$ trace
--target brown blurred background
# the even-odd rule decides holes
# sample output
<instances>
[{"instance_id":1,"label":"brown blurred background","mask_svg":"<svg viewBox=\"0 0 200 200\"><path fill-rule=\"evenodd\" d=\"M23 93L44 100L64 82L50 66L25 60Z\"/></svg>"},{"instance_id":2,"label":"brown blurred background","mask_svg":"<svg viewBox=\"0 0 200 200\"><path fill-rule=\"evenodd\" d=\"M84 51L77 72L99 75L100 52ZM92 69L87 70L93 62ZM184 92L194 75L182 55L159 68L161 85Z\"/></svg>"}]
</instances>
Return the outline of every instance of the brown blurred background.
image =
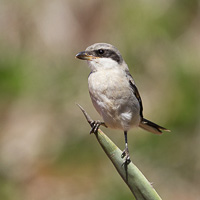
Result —
<instances>
[{"instance_id":1,"label":"brown blurred background","mask_svg":"<svg viewBox=\"0 0 200 200\"><path fill-rule=\"evenodd\" d=\"M200 88L200 2L196 0L157 0L153 1L141 0L132 1L128 0L121 1L91 0L84 1L76 0L23 0L17 1L1 0L0 7L0 199L5 200L94 200L108 199L113 200L124 200L133 198L132 194L123 182L102 150L93 135L89 135L89 126L75 103L80 103L94 119L100 119L91 103L87 87L87 78L90 71L86 63L75 59L75 54L96 42L107 42L113 44L119 49L128 65L143 98L144 114L147 118L172 130L172 133L166 133L160 137L138 129L129 132L129 147L132 160L139 168L153 185L163 199L178 200L195 200L200 199ZM103 129L112 140L122 149L124 148L123 132Z\"/></svg>"}]
</instances>

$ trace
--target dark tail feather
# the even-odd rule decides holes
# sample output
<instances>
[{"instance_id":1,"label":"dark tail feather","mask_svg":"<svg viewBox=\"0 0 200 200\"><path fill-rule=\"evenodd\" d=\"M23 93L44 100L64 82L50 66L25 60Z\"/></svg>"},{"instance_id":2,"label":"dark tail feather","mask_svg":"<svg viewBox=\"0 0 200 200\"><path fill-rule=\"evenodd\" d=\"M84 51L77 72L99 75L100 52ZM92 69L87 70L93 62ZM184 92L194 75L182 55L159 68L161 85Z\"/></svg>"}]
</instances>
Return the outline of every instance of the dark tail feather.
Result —
<instances>
[{"instance_id":1,"label":"dark tail feather","mask_svg":"<svg viewBox=\"0 0 200 200\"><path fill-rule=\"evenodd\" d=\"M162 134L162 131L166 131L171 132L171 131L154 123L144 118L143 118L139 125L139 127L143 128L145 130L155 134Z\"/></svg>"}]
</instances>

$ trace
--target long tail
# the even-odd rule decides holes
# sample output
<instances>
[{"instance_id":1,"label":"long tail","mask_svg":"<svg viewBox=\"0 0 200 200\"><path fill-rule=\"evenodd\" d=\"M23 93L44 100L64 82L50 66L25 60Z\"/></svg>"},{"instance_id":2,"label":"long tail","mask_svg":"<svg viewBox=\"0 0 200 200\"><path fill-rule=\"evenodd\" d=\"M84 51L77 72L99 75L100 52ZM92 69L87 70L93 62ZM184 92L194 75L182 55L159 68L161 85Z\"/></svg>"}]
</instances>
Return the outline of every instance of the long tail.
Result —
<instances>
[{"instance_id":1,"label":"long tail","mask_svg":"<svg viewBox=\"0 0 200 200\"><path fill-rule=\"evenodd\" d=\"M144 118L143 118L139 125L139 127L143 128L145 130L155 134L162 134L162 131L166 131L170 132L171 131L154 123Z\"/></svg>"}]
</instances>

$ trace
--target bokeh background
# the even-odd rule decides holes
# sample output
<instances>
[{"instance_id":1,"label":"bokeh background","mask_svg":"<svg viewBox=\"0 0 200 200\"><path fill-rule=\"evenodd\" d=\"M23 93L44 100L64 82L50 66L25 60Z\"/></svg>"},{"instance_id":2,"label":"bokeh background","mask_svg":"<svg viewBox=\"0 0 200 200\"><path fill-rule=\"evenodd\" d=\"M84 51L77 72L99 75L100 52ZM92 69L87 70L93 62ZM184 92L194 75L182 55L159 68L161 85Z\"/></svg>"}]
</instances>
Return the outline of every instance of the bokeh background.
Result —
<instances>
[{"instance_id":1,"label":"bokeh background","mask_svg":"<svg viewBox=\"0 0 200 200\"><path fill-rule=\"evenodd\" d=\"M20 1L0 0L0 199L7 200L62 200L66 199L77 200L99 200L103 199L116 200L134 199L132 194L121 179L95 139L94 135L89 135L90 129L76 103L81 104L94 119L101 119L93 108L89 95L87 85L87 78L90 71L85 62L75 59L75 54L96 42L105 42L113 44L119 49L127 63L143 98L144 116L173 131L159 136L138 129L129 132L129 147L132 160L139 168L153 185L163 199L178 200L195 200L200 199L200 88L200 0L156 0L152 1L142 0L107 1L103 0L38 0ZM124 137L121 131L103 129L112 140L122 149L124 148Z\"/></svg>"}]
</instances>

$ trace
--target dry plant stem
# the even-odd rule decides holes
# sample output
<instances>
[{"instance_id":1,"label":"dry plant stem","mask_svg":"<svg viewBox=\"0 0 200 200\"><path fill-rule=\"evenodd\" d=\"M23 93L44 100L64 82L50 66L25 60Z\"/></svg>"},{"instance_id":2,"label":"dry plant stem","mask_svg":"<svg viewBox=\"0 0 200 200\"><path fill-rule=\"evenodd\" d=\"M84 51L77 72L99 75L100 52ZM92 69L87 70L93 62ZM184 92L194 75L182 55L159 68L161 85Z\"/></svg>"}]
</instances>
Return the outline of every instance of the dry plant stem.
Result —
<instances>
[{"instance_id":1,"label":"dry plant stem","mask_svg":"<svg viewBox=\"0 0 200 200\"><path fill-rule=\"evenodd\" d=\"M122 152L103 132L99 129L96 134L95 134L98 141L105 152L109 158L124 181L126 183L137 200L161 200L160 196L157 193L150 183L145 177L139 169L131 162L128 164L124 164L124 159L121 158ZM91 118L82 107L78 104L77 104L82 111L87 120L91 127L93 121Z\"/></svg>"}]
</instances>

